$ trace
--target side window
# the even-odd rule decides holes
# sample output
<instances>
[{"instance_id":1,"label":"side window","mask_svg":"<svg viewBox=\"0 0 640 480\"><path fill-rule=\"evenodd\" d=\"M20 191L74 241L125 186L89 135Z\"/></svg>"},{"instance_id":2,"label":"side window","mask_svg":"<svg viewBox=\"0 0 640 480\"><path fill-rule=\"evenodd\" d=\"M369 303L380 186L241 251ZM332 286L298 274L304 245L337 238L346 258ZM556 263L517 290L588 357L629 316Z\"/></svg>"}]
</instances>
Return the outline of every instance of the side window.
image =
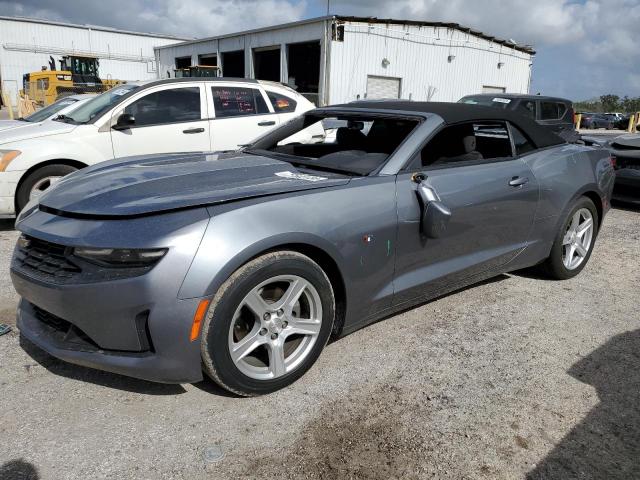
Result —
<instances>
[{"instance_id":1,"label":"side window","mask_svg":"<svg viewBox=\"0 0 640 480\"><path fill-rule=\"evenodd\" d=\"M187 122L201 119L200 87L187 87L185 88L179 88L163 90L148 94L131 104L125 108L125 113L131 113L135 118L135 123L136 127L145 126Z\"/></svg>"},{"instance_id":2,"label":"side window","mask_svg":"<svg viewBox=\"0 0 640 480\"><path fill-rule=\"evenodd\" d=\"M558 113L558 118L563 118L567 110L567 106L563 103L557 103Z\"/></svg>"},{"instance_id":3,"label":"side window","mask_svg":"<svg viewBox=\"0 0 640 480\"><path fill-rule=\"evenodd\" d=\"M511 130L513 137L514 144L517 155L522 155L531 151L535 150L535 147L518 128L511 124Z\"/></svg>"},{"instance_id":4,"label":"side window","mask_svg":"<svg viewBox=\"0 0 640 480\"><path fill-rule=\"evenodd\" d=\"M452 166L479 163L512 157L512 151L511 142L506 124L502 122L473 122L449 126L438 133L422 150L421 157L423 166Z\"/></svg>"},{"instance_id":5,"label":"side window","mask_svg":"<svg viewBox=\"0 0 640 480\"><path fill-rule=\"evenodd\" d=\"M213 97L216 118L253 115L269 113L267 105L260 91L254 88L234 87L219 87L213 86L211 89Z\"/></svg>"},{"instance_id":6,"label":"side window","mask_svg":"<svg viewBox=\"0 0 640 480\"><path fill-rule=\"evenodd\" d=\"M267 90L267 95L273 106L275 113L283 113L294 112L296 108L297 102L294 100L284 95Z\"/></svg>"},{"instance_id":7,"label":"side window","mask_svg":"<svg viewBox=\"0 0 640 480\"><path fill-rule=\"evenodd\" d=\"M528 116L531 118L535 119L536 115L535 111L536 105L535 101L526 100L522 100L519 104L517 108L518 113Z\"/></svg>"},{"instance_id":8,"label":"side window","mask_svg":"<svg viewBox=\"0 0 640 480\"><path fill-rule=\"evenodd\" d=\"M559 119L563 116L566 111L566 107L564 104L555 102L541 102L541 120L550 120Z\"/></svg>"}]
</instances>

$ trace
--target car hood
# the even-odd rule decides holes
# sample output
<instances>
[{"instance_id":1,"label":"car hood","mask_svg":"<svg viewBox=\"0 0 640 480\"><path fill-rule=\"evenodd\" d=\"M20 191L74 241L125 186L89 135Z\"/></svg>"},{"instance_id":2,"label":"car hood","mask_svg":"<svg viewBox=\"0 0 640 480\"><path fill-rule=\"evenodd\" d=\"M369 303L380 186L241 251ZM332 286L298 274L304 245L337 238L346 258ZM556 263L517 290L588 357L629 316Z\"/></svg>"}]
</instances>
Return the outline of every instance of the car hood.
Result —
<instances>
[{"instance_id":1,"label":"car hood","mask_svg":"<svg viewBox=\"0 0 640 480\"><path fill-rule=\"evenodd\" d=\"M4 120L0 122L0 133L7 130L11 130L24 127L32 126L33 124L25 121L15 120Z\"/></svg>"},{"instance_id":2,"label":"car hood","mask_svg":"<svg viewBox=\"0 0 640 480\"><path fill-rule=\"evenodd\" d=\"M8 128L4 130L0 129L0 145L42 137L63 134L72 131L77 125L56 121L48 121L40 123L17 122L25 126L18 128Z\"/></svg>"},{"instance_id":3,"label":"car hood","mask_svg":"<svg viewBox=\"0 0 640 480\"><path fill-rule=\"evenodd\" d=\"M207 153L133 157L128 159L106 162L81 170L66 177L40 197L40 209L58 214L82 217L134 217L166 211L209 205L242 199L341 185L349 182L349 176L322 173L306 174L299 171L289 163L262 156L239 152L229 153Z\"/></svg>"}]
</instances>

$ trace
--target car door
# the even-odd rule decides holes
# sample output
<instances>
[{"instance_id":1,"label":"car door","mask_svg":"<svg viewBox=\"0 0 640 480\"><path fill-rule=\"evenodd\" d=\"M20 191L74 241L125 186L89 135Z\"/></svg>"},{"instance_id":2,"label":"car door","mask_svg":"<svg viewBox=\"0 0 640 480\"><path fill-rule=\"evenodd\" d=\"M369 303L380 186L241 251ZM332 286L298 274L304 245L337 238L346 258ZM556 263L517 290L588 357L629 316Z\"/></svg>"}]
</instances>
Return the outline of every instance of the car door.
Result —
<instances>
[{"instance_id":1,"label":"car door","mask_svg":"<svg viewBox=\"0 0 640 480\"><path fill-rule=\"evenodd\" d=\"M416 157L411 167L399 173L396 181L398 218L397 259L394 283L394 304L399 305L426 296L432 296L466 279L490 271L498 271L525 248L531 231L538 199L538 187L536 179L522 159L515 155L508 128L504 122L474 122L445 128L433 137ZM440 201L451 213L449 223L440 238L427 238L422 232L421 218L424 206L418 197L417 190L421 182L432 190ZM471 136L476 138L477 152L465 152L465 139Z\"/></svg>"},{"instance_id":2,"label":"car door","mask_svg":"<svg viewBox=\"0 0 640 480\"><path fill-rule=\"evenodd\" d=\"M235 150L251 142L259 136L267 132L279 124L278 116L274 112L262 90L257 84L249 85L234 83L211 82L207 87L207 94L209 98L209 104L213 112L213 118L209 120L212 150Z\"/></svg>"},{"instance_id":3,"label":"car door","mask_svg":"<svg viewBox=\"0 0 640 480\"><path fill-rule=\"evenodd\" d=\"M115 157L160 153L211 151L207 105L202 82L186 82L184 83L173 83L145 89L120 108L115 111L112 118L111 138ZM120 128L116 126L117 119L122 113L132 115L135 122L128 128Z\"/></svg>"}]
</instances>

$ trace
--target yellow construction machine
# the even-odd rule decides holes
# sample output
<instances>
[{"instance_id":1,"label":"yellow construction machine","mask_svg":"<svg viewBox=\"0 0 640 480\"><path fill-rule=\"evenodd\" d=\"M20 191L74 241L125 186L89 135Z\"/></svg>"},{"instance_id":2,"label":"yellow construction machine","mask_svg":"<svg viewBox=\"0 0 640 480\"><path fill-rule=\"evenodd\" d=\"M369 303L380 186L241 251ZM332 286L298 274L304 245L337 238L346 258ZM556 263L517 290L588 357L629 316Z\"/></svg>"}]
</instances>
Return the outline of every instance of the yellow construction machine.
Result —
<instances>
[{"instance_id":1,"label":"yellow construction machine","mask_svg":"<svg viewBox=\"0 0 640 480\"><path fill-rule=\"evenodd\" d=\"M107 79L101 79L98 72L99 62L98 58L85 56L66 55L59 60L60 68L57 70L54 58L50 56L49 69L44 65L41 71L28 73L23 76L23 84L22 97L26 96L40 105L45 106L50 105L60 98L74 94L93 93L100 93L124 82L119 80Z\"/></svg>"}]
</instances>

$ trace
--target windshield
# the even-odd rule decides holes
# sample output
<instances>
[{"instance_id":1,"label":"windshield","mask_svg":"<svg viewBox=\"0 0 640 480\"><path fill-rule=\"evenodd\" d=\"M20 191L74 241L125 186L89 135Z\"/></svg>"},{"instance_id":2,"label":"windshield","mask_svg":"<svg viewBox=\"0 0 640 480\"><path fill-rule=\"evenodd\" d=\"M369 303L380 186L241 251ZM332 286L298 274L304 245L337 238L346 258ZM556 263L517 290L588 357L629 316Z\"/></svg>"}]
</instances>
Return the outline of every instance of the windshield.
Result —
<instances>
[{"instance_id":1,"label":"windshield","mask_svg":"<svg viewBox=\"0 0 640 480\"><path fill-rule=\"evenodd\" d=\"M92 99L73 111L65 115L64 121L70 120L74 123L84 124L90 121L97 116L102 114L107 110L124 95L139 87L139 85L129 84L124 85L120 85Z\"/></svg>"},{"instance_id":2,"label":"windshield","mask_svg":"<svg viewBox=\"0 0 640 480\"><path fill-rule=\"evenodd\" d=\"M68 106L73 104L77 102L77 99L67 97L59 100L48 106L39 110L28 116L24 118L25 121L32 122L40 122L45 120L58 112Z\"/></svg>"},{"instance_id":3,"label":"windshield","mask_svg":"<svg viewBox=\"0 0 640 480\"><path fill-rule=\"evenodd\" d=\"M418 123L417 119L362 113L335 114L314 112L301 116L260 138L247 148L247 152L271 157L312 170L320 170L359 175L369 175L383 165L389 157L411 133Z\"/></svg>"},{"instance_id":4,"label":"windshield","mask_svg":"<svg viewBox=\"0 0 640 480\"><path fill-rule=\"evenodd\" d=\"M502 108L504 109L507 108L512 101L512 99L500 97L499 94L495 96L470 96L464 97L457 102L461 103L479 105Z\"/></svg>"}]
</instances>

